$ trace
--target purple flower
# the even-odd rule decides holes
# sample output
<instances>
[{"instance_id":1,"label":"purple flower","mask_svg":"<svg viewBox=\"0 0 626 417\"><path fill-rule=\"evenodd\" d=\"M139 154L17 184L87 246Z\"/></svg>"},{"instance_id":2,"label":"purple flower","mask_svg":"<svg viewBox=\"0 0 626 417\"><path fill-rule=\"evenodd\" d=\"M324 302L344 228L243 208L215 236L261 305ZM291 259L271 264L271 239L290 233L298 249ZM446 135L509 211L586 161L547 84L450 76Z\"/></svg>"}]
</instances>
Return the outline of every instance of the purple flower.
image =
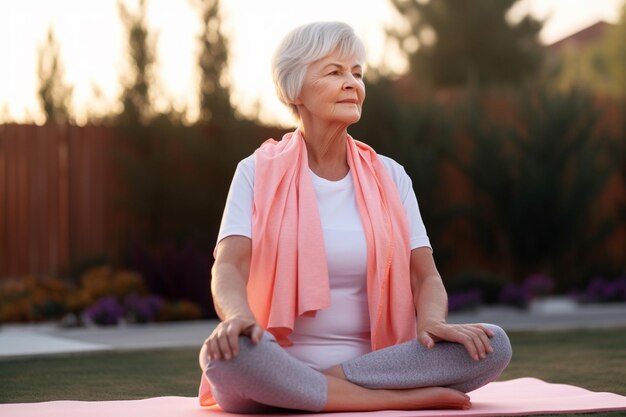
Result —
<instances>
[{"instance_id":1,"label":"purple flower","mask_svg":"<svg viewBox=\"0 0 626 417\"><path fill-rule=\"evenodd\" d=\"M126 297L124 305L127 315L130 315L131 320L142 323L155 321L163 306L164 302L161 298L155 295L150 295L145 297L141 297L136 294L131 294Z\"/></svg>"},{"instance_id":2,"label":"purple flower","mask_svg":"<svg viewBox=\"0 0 626 417\"><path fill-rule=\"evenodd\" d=\"M482 303L482 293L478 290L470 290L470 291L458 293L453 293L449 295L448 300L448 307L449 311L458 311L470 309L475 308Z\"/></svg>"},{"instance_id":3,"label":"purple flower","mask_svg":"<svg viewBox=\"0 0 626 417\"><path fill-rule=\"evenodd\" d=\"M523 286L525 290L529 293L531 297L539 295L546 295L551 293L554 289L554 282L553 278L547 275L543 274L535 274L527 276L524 280Z\"/></svg>"},{"instance_id":4,"label":"purple flower","mask_svg":"<svg viewBox=\"0 0 626 417\"><path fill-rule=\"evenodd\" d=\"M610 301L613 291L612 285L606 278L600 277L596 277L591 281L587 287L586 296L587 294L587 301L591 302L595 302Z\"/></svg>"},{"instance_id":5,"label":"purple flower","mask_svg":"<svg viewBox=\"0 0 626 417\"><path fill-rule=\"evenodd\" d=\"M110 297L105 297L98 300L90 307L84 313L86 317L95 323L103 325L115 325L123 315L123 309L115 296L108 296Z\"/></svg>"},{"instance_id":6,"label":"purple flower","mask_svg":"<svg viewBox=\"0 0 626 417\"><path fill-rule=\"evenodd\" d=\"M616 287L616 293L617 301L626 301L626 277L622 277L617 279L615 283Z\"/></svg>"},{"instance_id":7,"label":"purple flower","mask_svg":"<svg viewBox=\"0 0 626 417\"><path fill-rule=\"evenodd\" d=\"M619 278L613 281L607 279L603 277L595 277L588 285L585 292L585 300L589 302L601 302L622 301L626 301L626 278Z\"/></svg>"}]
</instances>

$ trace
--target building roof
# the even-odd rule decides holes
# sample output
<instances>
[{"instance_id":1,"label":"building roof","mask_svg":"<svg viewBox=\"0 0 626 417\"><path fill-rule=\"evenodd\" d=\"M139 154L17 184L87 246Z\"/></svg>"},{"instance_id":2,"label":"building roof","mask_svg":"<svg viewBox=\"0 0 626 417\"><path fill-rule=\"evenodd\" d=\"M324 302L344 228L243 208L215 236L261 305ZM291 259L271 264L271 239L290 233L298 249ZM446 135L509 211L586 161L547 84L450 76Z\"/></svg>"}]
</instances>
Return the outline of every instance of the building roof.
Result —
<instances>
[{"instance_id":1,"label":"building roof","mask_svg":"<svg viewBox=\"0 0 626 417\"><path fill-rule=\"evenodd\" d=\"M547 49L552 51L557 52L564 48L578 47L594 43L602 39L606 32L615 25L604 21L599 21L579 31L565 37L547 46Z\"/></svg>"}]
</instances>

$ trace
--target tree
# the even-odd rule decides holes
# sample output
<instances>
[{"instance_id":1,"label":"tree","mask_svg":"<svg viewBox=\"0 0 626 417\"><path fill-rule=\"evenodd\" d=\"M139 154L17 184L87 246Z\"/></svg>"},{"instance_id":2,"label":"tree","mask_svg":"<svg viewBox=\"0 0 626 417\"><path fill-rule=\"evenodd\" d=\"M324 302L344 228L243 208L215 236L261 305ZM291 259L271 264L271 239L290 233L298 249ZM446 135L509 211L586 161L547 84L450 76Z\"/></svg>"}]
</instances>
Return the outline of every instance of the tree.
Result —
<instances>
[{"instance_id":1,"label":"tree","mask_svg":"<svg viewBox=\"0 0 626 417\"><path fill-rule=\"evenodd\" d=\"M453 152L450 157L467 176L476 192L470 217L471 223L476 229L476 238L493 258L512 261L510 274L520 279L527 273L540 271L554 274L564 290L572 280L580 277L588 252L606 237L615 226L616 219L605 219L597 224L592 221L597 199L616 167L615 160L611 156L611 141L606 132L599 128L602 110L589 95L575 91L559 94L531 91L523 94L515 101L521 117L513 127L496 122L487 114L483 104L474 97L469 100L463 113L468 116L463 124L472 150L463 156Z\"/></svg>"},{"instance_id":2,"label":"tree","mask_svg":"<svg viewBox=\"0 0 626 417\"><path fill-rule=\"evenodd\" d=\"M38 77L39 81L38 94L39 101L46 118L47 123L63 123L69 119L69 109L72 93L72 87L67 85L64 79L64 69L59 55L60 51L60 47L55 38L52 28L49 28L46 43L39 48L38 53Z\"/></svg>"},{"instance_id":3,"label":"tree","mask_svg":"<svg viewBox=\"0 0 626 417\"><path fill-rule=\"evenodd\" d=\"M223 121L232 119L233 111L230 101L230 91L225 79L225 70L228 62L227 41L221 31L221 20L219 14L219 0L193 0L201 15L203 29L198 39L200 44L201 51L198 57L198 63L200 70L200 121L209 122Z\"/></svg>"},{"instance_id":4,"label":"tree","mask_svg":"<svg viewBox=\"0 0 626 417\"><path fill-rule=\"evenodd\" d=\"M609 71L613 84L613 89L624 98L626 98L626 0L622 7L620 22L609 32L607 42L606 49Z\"/></svg>"},{"instance_id":5,"label":"tree","mask_svg":"<svg viewBox=\"0 0 626 417\"><path fill-rule=\"evenodd\" d=\"M120 16L128 34L129 46L130 67L126 79L121 81L124 87L121 97L123 109L119 120L124 124L148 123L153 114L153 108L151 104L152 86L154 82L153 70L156 60L154 51L156 39L150 37L146 21L146 5L145 0L140 0L136 11L132 12L119 0L118 5Z\"/></svg>"},{"instance_id":6,"label":"tree","mask_svg":"<svg viewBox=\"0 0 626 417\"><path fill-rule=\"evenodd\" d=\"M507 21L507 13L518 0L474 0L470 1L440 0L424 2L416 0L392 0L393 5L408 21L410 28L406 33L399 30L390 31L390 35L398 41L402 49L407 50L412 73L419 78L420 83L429 82L434 85L469 85L516 84L531 78L539 70L541 59L541 48L538 35L543 23L527 15L515 24ZM410 45L418 45L416 49Z\"/></svg>"}]
</instances>

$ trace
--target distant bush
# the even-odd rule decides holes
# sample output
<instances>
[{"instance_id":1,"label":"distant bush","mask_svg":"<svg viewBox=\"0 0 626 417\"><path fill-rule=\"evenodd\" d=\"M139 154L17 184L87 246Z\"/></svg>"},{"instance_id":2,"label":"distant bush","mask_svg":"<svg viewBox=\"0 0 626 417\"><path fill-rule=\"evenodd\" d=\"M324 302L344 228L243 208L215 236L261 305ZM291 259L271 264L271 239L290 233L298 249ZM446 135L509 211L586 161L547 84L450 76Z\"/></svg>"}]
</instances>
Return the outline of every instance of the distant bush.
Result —
<instances>
[{"instance_id":1,"label":"distant bush","mask_svg":"<svg viewBox=\"0 0 626 417\"><path fill-rule=\"evenodd\" d=\"M202 318L202 311L197 304L189 300L177 299L169 301L149 292L141 275L133 271L122 269L115 269L109 266L100 266L85 271L78 286L56 278L42 278L31 276L20 279L0 281L0 322L31 322L60 320L67 325L93 324L100 325L114 325L122 322L143 323L155 321L180 320L189 320Z\"/></svg>"},{"instance_id":2,"label":"distant bush","mask_svg":"<svg viewBox=\"0 0 626 417\"><path fill-rule=\"evenodd\" d=\"M579 301L586 302L626 302L626 277L620 277L612 280L602 277L597 277L590 281L586 288L582 293L578 295Z\"/></svg>"},{"instance_id":3,"label":"distant bush","mask_svg":"<svg viewBox=\"0 0 626 417\"><path fill-rule=\"evenodd\" d=\"M34 322L58 319L68 312L67 301L75 290L69 283L55 278L40 278L33 276L29 276L18 279L7 279L0 281L0 322Z\"/></svg>"},{"instance_id":4,"label":"distant bush","mask_svg":"<svg viewBox=\"0 0 626 417\"><path fill-rule=\"evenodd\" d=\"M478 307L482 304L483 300L482 293L477 289L464 292L456 292L449 294L448 299L448 310L451 312L455 312L474 309Z\"/></svg>"},{"instance_id":5,"label":"distant bush","mask_svg":"<svg viewBox=\"0 0 626 417\"><path fill-rule=\"evenodd\" d=\"M96 301L93 305L86 309L83 316L85 321L102 325L113 325L117 324L124 314L124 310L116 296L107 296Z\"/></svg>"},{"instance_id":6,"label":"distant bush","mask_svg":"<svg viewBox=\"0 0 626 417\"><path fill-rule=\"evenodd\" d=\"M510 305L522 308L527 306L534 299L540 296L545 296L553 293L555 285L554 279L550 276L545 274L533 274L526 277L523 281L521 285L513 284L509 284L504 287L503 288L500 294L500 304Z\"/></svg>"}]
</instances>

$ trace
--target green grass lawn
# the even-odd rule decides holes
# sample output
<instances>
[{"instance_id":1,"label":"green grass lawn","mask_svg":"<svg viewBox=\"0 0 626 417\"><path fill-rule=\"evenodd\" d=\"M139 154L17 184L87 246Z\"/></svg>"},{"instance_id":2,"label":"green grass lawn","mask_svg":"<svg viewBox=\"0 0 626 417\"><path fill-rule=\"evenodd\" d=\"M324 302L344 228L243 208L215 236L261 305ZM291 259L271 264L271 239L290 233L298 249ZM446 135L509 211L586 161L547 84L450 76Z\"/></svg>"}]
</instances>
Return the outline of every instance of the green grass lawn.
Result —
<instances>
[{"instance_id":1,"label":"green grass lawn","mask_svg":"<svg viewBox=\"0 0 626 417\"><path fill-rule=\"evenodd\" d=\"M0 361L0 402L31 402L62 399L87 400L133 399L160 396L196 396L200 376L196 349L176 349L170 350L82 354L73 356ZM626 396L626 329L608 329L510 334L514 352L512 363L500 379L504 380L527 376L537 377L550 382L574 384L595 391L609 391ZM601 413L592 415L617 417L626 413Z\"/></svg>"}]
</instances>

